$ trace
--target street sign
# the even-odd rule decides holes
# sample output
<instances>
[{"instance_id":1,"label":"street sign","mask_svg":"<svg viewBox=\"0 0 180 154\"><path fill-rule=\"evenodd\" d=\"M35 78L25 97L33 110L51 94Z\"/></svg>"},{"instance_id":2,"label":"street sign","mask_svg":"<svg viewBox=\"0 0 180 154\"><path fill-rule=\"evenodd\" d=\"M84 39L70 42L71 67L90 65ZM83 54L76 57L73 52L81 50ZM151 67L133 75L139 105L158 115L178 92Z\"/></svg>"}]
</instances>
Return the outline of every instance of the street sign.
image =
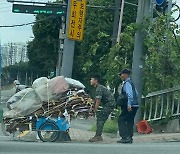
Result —
<instances>
[{"instance_id":1,"label":"street sign","mask_svg":"<svg viewBox=\"0 0 180 154\"><path fill-rule=\"evenodd\" d=\"M66 6L57 6L59 7L55 6L57 7L53 6L44 6L30 5L14 4L13 5L12 12L16 13L20 13L35 14L42 14L57 15L62 15L66 13L66 8L67 10Z\"/></svg>"},{"instance_id":2,"label":"street sign","mask_svg":"<svg viewBox=\"0 0 180 154\"><path fill-rule=\"evenodd\" d=\"M68 36L69 39L81 41L83 38L84 24L85 20L86 8L86 0L71 0L70 17L69 21Z\"/></svg>"},{"instance_id":3,"label":"street sign","mask_svg":"<svg viewBox=\"0 0 180 154\"><path fill-rule=\"evenodd\" d=\"M156 5L162 5L163 4L165 0L156 0Z\"/></svg>"}]
</instances>

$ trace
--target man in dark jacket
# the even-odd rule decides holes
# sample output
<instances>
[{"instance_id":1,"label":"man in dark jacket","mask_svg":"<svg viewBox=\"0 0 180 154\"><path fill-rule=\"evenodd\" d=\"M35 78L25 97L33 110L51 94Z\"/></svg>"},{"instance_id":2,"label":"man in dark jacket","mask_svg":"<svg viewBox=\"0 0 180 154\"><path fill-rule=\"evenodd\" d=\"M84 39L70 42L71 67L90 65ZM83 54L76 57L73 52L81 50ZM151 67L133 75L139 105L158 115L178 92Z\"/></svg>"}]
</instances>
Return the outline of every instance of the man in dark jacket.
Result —
<instances>
[{"instance_id":1,"label":"man in dark jacket","mask_svg":"<svg viewBox=\"0 0 180 154\"><path fill-rule=\"evenodd\" d=\"M125 98L121 104L120 106L121 106L122 111L120 115L118 120L119 134L122 138L122 139L116 142L120 143L132 143L133 141L133 134L134 118L138 109L138 94L136 89L134 85L131 80L130 75L131 71L128 69L123 69L119 74L123 82L121 94L119 94L125 97Z\"/></svg>"},{"instance_id":2,"label":"man in dark jacket","mask_svg":"<svg viewBox=\"0 0 180 154\"><path fill-rule=\"evenodd\" d=\"M95 101L95 105L94 110L96 113L97 120L96 129L96 133L94 137L90 139L89 138L89 142L103 141L102 134L103 127L110 114L113 110L115 106L115 100L113 94L104 86L100 84L100 77L97 75L94 76L92 76L90 81L91 85L95 87L96 88Z\"/></svg>"}]
</instances>

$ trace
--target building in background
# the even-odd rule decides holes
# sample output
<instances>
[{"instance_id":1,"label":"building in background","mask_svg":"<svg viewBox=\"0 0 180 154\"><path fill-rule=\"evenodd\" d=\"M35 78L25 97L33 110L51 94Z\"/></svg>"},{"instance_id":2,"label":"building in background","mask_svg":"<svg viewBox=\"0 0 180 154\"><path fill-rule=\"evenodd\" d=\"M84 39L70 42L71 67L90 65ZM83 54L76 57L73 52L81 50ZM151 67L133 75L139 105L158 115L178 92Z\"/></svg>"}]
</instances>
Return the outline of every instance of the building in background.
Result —
<instances>
[{"instance_id":1,"label":"building in background","mask_svg":"<svg viewBox=\"0 0 180 154\"><path fill-rule=\"evenodd\" d=\"M28 61L27 54L27 44L25 43L18 42L14 43L6 43L1 45L2 59L2 67L13 65L20 62L26 62Z\"/></svg>"}]
</instances>

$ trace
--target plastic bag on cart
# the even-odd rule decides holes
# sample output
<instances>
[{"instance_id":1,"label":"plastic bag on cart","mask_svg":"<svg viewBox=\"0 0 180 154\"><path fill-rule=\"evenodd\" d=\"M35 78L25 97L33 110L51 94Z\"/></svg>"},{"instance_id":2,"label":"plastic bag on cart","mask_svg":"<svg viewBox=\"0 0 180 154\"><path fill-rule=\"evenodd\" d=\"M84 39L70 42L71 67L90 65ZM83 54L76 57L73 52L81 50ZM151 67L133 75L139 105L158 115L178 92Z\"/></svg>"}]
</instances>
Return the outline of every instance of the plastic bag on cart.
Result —
<instances>
[{"instance_id":1,"label":"plastic bag on cart","mask_svg":"<svg viewBox=\"0 0 180 154\"><path fill-rule=\"evenodd\" d=\"M68 90L69 88L69 84L68 83L63 76L58 76L54 78L52 78L49 82L49 84L52 88L52 94L56 94L64 92Z\"/></svg>"},{"instance_id":2,"label":"plastic bag on cart","mask_svg":"<svg viewBox=\"0 0 180 154\"><path fill-rule=\"evenodd\" d=\"M32 87L34 89L35 89L43 85L46 85L48 82L48 78L46 77L42 77L37 79L33 82Z\"/></svg>"},{"instance_id":3,"label":"plastic bag on cart","mask_svg":"<svg viewBox=\"0 0 180 154\"><path fill-rule=\"evenodd\" d=\"M52 99L57 100L63 97L64 94L67 94L63 92L66 92L69 88L70 86L69 85L63 76L58 76L54 78L49 81L50 88L51 86L52 88Z\"/></svg>"},{"instance_id":4,"label":"plastic bag on cart","mask_svg":"<svg viewBox=\"0 0 180 154\"><path fill-rule=\"evenodd\" d=\"M42 103L35 92L35 90L31 88L27 88L17 93L10 98L7 102L9 105L11 109L10 111L5 111L3 115L5 117L11 118L15 118L28 115L32 113L38 109L42 106Z\"/></svg>"},{"instance_id":5,"label":"plastic bag on cart","mask_svg":"<svg viewBox=\"0 0 180 154\"><path fill-rule=\"evenodd\" d=\"M77 80L69 78L65 78L65 79L72 88L77 88L84 89L85 87L82 83Z\"/></svg>"},{"instance_id":6,"label":"plastic bag on cart","mask_svg":"<svg viewBox=\"0 0 180 154\"><path fill-rule=\"evenodd\" d=\"M56 99L56 96L59 95L64 92L68 90L69 86L69 85L66 81L63 76L58 76L54 78L49 80L47 78L43 77L35 80L32 87L36 90L35 91L40 99L42 101L48 102L47 101L52 99Z\"/></svg>"},{"instance_id":7,"label":"plastic bag on cart","mask_svg":"<svg viewBox=\"0 0 180 154\"><path fill-rule=\"evenodd\" d=\"M42 101L47 101L48 99L48 80L46 77L42 77L37 79L33 82L32 87L33 88L40 99Z\"/></svg>"}]
</instances>

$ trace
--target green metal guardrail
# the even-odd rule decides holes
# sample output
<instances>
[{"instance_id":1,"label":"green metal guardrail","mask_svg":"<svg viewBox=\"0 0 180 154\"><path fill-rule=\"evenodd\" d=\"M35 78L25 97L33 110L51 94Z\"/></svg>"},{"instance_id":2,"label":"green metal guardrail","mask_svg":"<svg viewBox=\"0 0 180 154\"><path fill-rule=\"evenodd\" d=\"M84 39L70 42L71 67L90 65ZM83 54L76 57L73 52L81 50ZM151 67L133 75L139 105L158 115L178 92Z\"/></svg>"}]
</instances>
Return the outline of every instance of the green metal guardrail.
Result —
<instances>
[{"instance_id":1,"label":"green metal guardrail","mask_svg":"<svg viewBox=\"0 0 180 154\"><path fill-rule=\"evenodd\" d=\"M144 96L142 104L144 104L144 120L151 121L160 120L165 118L169 116L172 117L180 117L180 85L177 86L172 88L171 88L155 92L148 94L145 98Z\"/></svg>"}]
</instances>

